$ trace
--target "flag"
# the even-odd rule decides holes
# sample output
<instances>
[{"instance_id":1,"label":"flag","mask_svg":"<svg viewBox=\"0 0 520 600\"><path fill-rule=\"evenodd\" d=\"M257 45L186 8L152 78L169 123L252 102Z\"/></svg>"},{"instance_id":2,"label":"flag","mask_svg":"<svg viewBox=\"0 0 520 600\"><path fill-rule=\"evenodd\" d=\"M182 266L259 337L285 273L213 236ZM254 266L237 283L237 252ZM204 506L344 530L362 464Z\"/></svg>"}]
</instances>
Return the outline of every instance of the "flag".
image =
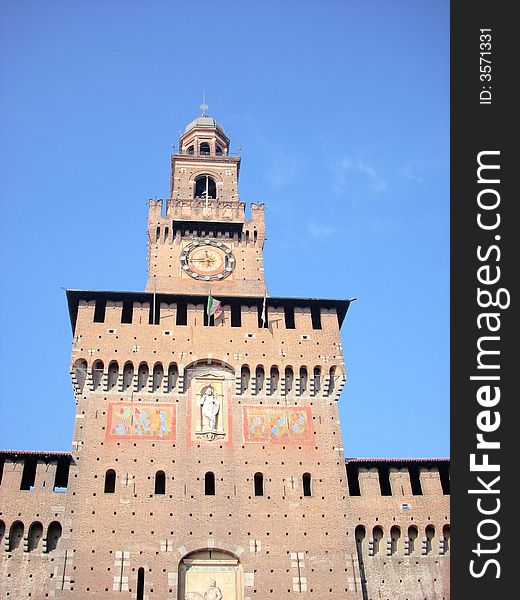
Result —
<instances>
[{"instance_id":1,"label":"flag","mask_svg":"<svg viewBox=\"0 0 520 600\"><path fill-rule=\"evenodd\" d=\"M262 327L265 327L266 319L266 295L264 294L263 302L262 311L261 315Z\"/></svg>"},{"instance_id":2,"label":"flag","mask_svg":"<svg viewBox=\"0 0 520 600\"><path fill-rule=\"evenodd\" d=\"M222 307L221 302L215 299L209 294L207 305L207 314L210 318L213 314L216 320L222 312Z\"/></svg>"}]
</instances>

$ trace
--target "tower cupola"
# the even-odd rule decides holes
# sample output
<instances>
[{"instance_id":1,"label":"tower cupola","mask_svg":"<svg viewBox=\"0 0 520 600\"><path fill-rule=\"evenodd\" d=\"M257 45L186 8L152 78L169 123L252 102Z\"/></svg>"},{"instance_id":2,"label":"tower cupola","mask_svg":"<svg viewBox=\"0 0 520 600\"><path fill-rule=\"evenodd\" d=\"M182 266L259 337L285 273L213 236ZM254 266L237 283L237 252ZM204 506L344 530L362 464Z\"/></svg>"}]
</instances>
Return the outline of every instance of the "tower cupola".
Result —
<instances>
[{"instance_id":1,"label":"tower cupola","mask_svg":"<svg viewBox=\"0 0 520 600\"><path fill-rule=\"evenodd\" d=\"M205 104L200 104L202 114L187 125L184 132L181 136L179 142L180 153L197 156L226 156L229 151L230 141L223 129L214 118L207 116L206 112L209 107Z\"/></svg>"}]
</instances>

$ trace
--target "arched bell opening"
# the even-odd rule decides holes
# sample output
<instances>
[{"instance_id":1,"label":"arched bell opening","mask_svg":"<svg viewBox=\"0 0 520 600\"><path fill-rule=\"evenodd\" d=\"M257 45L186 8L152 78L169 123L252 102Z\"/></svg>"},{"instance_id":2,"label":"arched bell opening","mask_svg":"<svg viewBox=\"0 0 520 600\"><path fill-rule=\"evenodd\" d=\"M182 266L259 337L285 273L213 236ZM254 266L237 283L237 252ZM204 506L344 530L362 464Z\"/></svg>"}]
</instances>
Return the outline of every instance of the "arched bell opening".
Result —
<instances>
[{"instance_id":1,"label":"arched bell opening","mask_svg":"<svg viewBox=\"0 0 520 600\"><path fill-rule=\"evenodd\" d=\"M211 152L210 146L209 143L205 142L202 142L199 147L199 154L202 156L209 156Z\"/></svg>"},{"instance_id":2,"label":"arched bell opening","mask_svg":"<svg viewBox=\"0 0 520 600\"><path fill-rule=\"evenodd\" d=\"M195 181L195 198L214 199L217 197L216 184L214 178L209 175L205 174L197 177Z\"/></svg>"}]
</instances>

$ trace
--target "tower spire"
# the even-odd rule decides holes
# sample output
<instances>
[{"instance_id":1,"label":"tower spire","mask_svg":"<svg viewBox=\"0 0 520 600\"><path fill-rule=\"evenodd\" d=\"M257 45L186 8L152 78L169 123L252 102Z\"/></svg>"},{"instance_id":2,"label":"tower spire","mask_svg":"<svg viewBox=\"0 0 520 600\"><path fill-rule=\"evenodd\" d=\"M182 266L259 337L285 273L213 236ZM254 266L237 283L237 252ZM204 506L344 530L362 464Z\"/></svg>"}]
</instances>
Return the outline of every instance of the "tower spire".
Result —
<instances>
[{"instance_id":1,"label":"tower spire","mask_svg":"<svg viewBox=\"0 0 520 600\"><path fill-rule=\"evenodd\" d=\"M206 103L205 94L205 90L204 88L203 95L203 102L200 106L201 112L202 110L202 114L201 116L205 117L206 115L206 111L207 111L209 107Z\"/></svg>"}]
</instances>

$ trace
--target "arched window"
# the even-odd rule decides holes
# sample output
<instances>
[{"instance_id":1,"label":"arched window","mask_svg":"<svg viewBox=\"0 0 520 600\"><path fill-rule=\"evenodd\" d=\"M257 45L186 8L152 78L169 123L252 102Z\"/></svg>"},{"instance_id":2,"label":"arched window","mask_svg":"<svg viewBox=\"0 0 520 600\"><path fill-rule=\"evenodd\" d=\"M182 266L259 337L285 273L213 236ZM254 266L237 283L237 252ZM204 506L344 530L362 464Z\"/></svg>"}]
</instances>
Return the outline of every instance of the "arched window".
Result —
<instances>
[{"instance_id":1,"label":"arched window","mask_svg":"<svg viewBox=\"0 0 520 600\"><path fill-rule=\"evenodd\" d=\"M217 156L221 156L223 153L223 152L221 147L217 145L216 148L216 154Z\"/></svg>"},{"instance_id":2,"label":"arched window","mask_svg":"<svg viewBox=\"0 0 520 600\"><path fill-rule=\"evenodd\" d=\"M149 369L148 364L144 362L139 365L138 372L138 380L137 391L142 391L145 387L148 380L149 374Z\"/></svg>"},{"instance_id":3,"label":"arched window","mask_svg":"<svg viewBox=\"0 0 520 600\"><path fill-rule=\"evenodd\" d=\"M154 367L153 374L153 391L161 390L160 389L164 376L164 371L163 367L161 363L156 363Z\"/></svg>"},{"instance_id":4,"label":"arched window","mask_svg":"<svg viewBox=\"0 0 520 600\"><path fill-rule=\"evenodd\" d=\"M210 146L207 142L203 142L200 144L199 151L200 155L210 155Z\"/></svg>"},{"instance_id":5,"label":"arched window","mask_svg":"<svg viewBox=\"0 0 520 600\"><path fill-rule=\"evenodd\" d=\"M112 361L109 365L108 369L108 373L107 390L109 391L116 387L119 371L119 367L117 361Z\"/></svg>"},{"instance_id":6,"label":"arched window","mask_svg":"<svg viewBox=\"0 0 520 600\"><path fill-rule=\"evenodd\" d=\"M116 474L114 470L113 469L109 469L108 471L107 469L105 476L104 493L114 493L115 491L116 478Z\"/></svg>"},{"instance_id":7,"label":"arched window","mask_svg":"<svg viewBox=\"0 0 520 600\"><path fill-rule=\"evenodd\" d=\"M165 488L166 486L166 479L164 471L160 470L162 471L157 471L155 475L155 484L154 493L157 495L164 495L166 492Z\"/></svg>"},{"instance_id":8,"label":"arched window","mask_svg":"<svg viewBox=\"0 0 520 600\"><path fill-rule=\"evenodd\" d=\"M194 146L192 145L187 148L186 153L189 155L193 155L194 153Z\"/></svg>"},{"instance_id":9,"label":"arched window","mask_svg":"<svg viewBox=\"0 0 520 600\"><path fill-rule=\"evenodd\" d=\"M249 387L250 379L250 370L248 366L247 365L243 365L241 369L241 394L242 394L246 393Z\"/></svg>"},{"instance_id":10,"label":"arched window","mask_svg":"<svg viewBox=\"0 0 520 600\"><path fill-rule=\"evenodd\" d=\"M443 536L442 543L442 554L447 554L449 553L450 537L450 525L444 525L442 532Z\"/></svg>"},{"instance_id":11,"label":"arched window","mask_svg":"<svg viewBox=\"0 0 520 600\"><path fill-rule=\"evenodd\" d=\"M263 484L263 474L259 472L257 472L254 476L254 495L257 496L262 496L264 495Z\"/></svg>"},{"instance_id":12,"label":"arched window","mask_svg":"<svg viewBox=\"0 0 520 600\"><path fill-rule=\"evenodd\" d=\"M17 521L12 524L9 535L9 541L8 550L11 552L16 551L20 547L23 537L24 529L23 522Z\"/></svg>"},{"instance_id":13,"label":"arched window","mask_svg":"<svg viewBox=\"0 0 520 600\"><path fill-rule=\"evenodd\" d=\"M173 363L169 365L168 372L168 381L167 386L168 392L174 391L176 387L178 378L178 369L177 364Z\"/></svg>"},{"instance_id":14,"label":"arched window","mask_svg":"<svg viewBox=\"0 0 520 600\"><path fill-rule=\"evenodd\" d=\"M393 526L390 531L390 552L392 555L396 553L398 549L398 543L401 536L401 531L399 527L397 526Z\"/></svg>"},{"instance_id":15,"label":"arched window","mask_svg":"<svg viewBox=\"0 0 520 600\"><path fill-rule=\"evenodd\" d=\"M215 495L215 477L214 473L210 472L205 473L205 495Z\"/></svg>"},{"instance_id":16,"label":"arched window","mask_svg":"<svg viewBox=\"0 0 520 600\"><path fill-rule=\"evenodd\" d=\"M102 380L104 371L104 363L100 360L96 360L92 366L92 380L93 390L96 390L99 386Z\"/></svg>"},{"instance_id":17,"label":"arched window","mask_svg":"<svg viewBox=\"0 0 520 600\"><path fill-rule=\"evenodd\" d=\"M356 544L358 551L358 555L362 555L363 542L364 542L366 535L366 530L364 526L362 525L358 525L355 530L355 536Z\"/></svg>"},{"instance_id":18,"label":"arched window","mask_svg":"<svg viewBox=\"0 0 520 600\"><path fill-rule=\"evenodd\" d=\"M313 391L314 395L318 395L321 389L321 369L318 365L314 368L313 375Z\"/></svg>"},{"instance_id":19,"label":"arched window","mask_svg":"<svg viewBox=\"0 0 520 600\"><path fill-rule=\"evenodd\" d=\"M144 596L144 582L145 572L143 567L138 568L137 583L137 594L136 596L137 600L143 600Z\"/></svg>"},{"instance_id":20,"label":"arched window","mask_svg":"<svg viewBox=\"0 0 520 600\"><path fill-rule=\"evenodd\" d=\"M307 389L308 375L307 369L304 365L300 369L299 391L300 395L304 395L306 393Z\"/></svg>"},{"instance_id":21,"label":"arched window","mask_svg":"<svg viewBox=\"0 0 520 600\"><path fill-rule=\"evenodd\" d=\"M46 546L47 552L51 552L55 550L61 537L62 533L62 527L60 523L54 520L49 526L47 531Z\"/></svg>"},{"instance_id":22,"label":"arched window","mask_svg":"<svg viewBox=\"0 0 520 600\"><path fill-rule=\"evenodd\" d=\"M261 365L256 368L256 388L255 392L257 395L262 393L264 386L265 374L264 369Z\"/></svg>"},{"instance_id":23,"label":"arched window","mask_svg":"<svg viewBox=\"0 0 520 600\"><path fill-rule=\"evenodd\" d=\"M279 380L279 371L277 367L276 366L272 366L270 370L270 394L273 395L277 392Z\"/></svg>"},{"instance_id":24,"label":"arched window","mask_svg":"<svg viewBox=\"0 0 520 600\"><path fill-rule=\"evenodd\" d=\"M83 359L77 359L74 364L73 370L75 377L76 382L80 393L83 391L87 375L87 361Z\"/></svg>"},{"instance_id":25,"label":"arched window","mask_svg":"<svg viewBox=\"0 0 520 600\"><path fill-rule=\"evenodd\" d=\"M335 386L335 378L336 366L331 366L329 372L329 380L328 395L331 396L334 394Z\"/></svg>"},{"instance_id":26,"label":"arched window","mask_svg":"<svg viewBox=\"0 0 520 600\"><path fill-rule=\"evenodd\" d=\"M312 481L311 474L309 473L304 473L302 477L303 485L303 495L306 496L311 496L312 494Z\"/></svg>"},{"instance_id":27,"label":"arched window","mask_svg":"<svg viewBox=\"0 0 520 600\"><path fill-rule=\"evenodd\" d=\"M290 395L293 389L294 375L292 367L289 366L285 368L285 396Z\"/></svg>"},{"instance_id":28,"label":"arched window","mask_svg":"<svg viewBox=\"0 0 520 600\"><path fill-rule=\"evenodd\" d=\"M432 541L435 535L435 530L433 526L429 525L428 525L425 530L425 539L423 551L423 554L427 554L431 553L432 549Z\"/></svg>"},{"instance_id":29,"label":"arched window","mask_svg":"<svg viewBox=\"0 0 520 600\"><path fill-rule=\"evenodd\" d=\"M383 531L381 527L377 526L373 529L372 539L373 541L373 555L377 555L379 551L381 539L383 538Z\"/></svg>"},{"instance_id":30,"label":"arched window","mask_svg":"<svg viewBox=\"0 0 520 600\"><path fill-rule=\"evenodd\" d=\"M418 536L418 530L416 526L413 525L408 528L408 534L407 547L408 545L407 553L408 555L412 555L414 553L415 549L416 540Z\"/></svg>"},{"instance_id":31,"label":"arched window","mask_svg":"<svg viewBox=\"0 0 520 600\"><path fill-rule=\"evenodd\" d=\"M34 522L30 526L28 534L28 544L27 548L29 552L34 551L32 550L37 550L41 539L43 535L43 528L42 524L38 522Z\"/></svg>"},{"instance_id":32,"label":"arched window","mask_svg":"<svg viewBox=\"0 0 520 600\"><path fill-rule=\"evenodd\" d=\"M202 175L197 177L195 181L195 198L217 198L216 189L216 184L214 179L209 175Z\"/></svg>"},{"instance_id":33,"label":"arched window","mask_svg":"<svg viewBox=\"0 0 520 600\"><path fill-rule=\"evenodd\" d=\"M134 375L134 368L132 362L126 362L124 366L123 373L123 386L122 384L123 391L129 389L132 383Z\"/></svg>"}]
</instances>

